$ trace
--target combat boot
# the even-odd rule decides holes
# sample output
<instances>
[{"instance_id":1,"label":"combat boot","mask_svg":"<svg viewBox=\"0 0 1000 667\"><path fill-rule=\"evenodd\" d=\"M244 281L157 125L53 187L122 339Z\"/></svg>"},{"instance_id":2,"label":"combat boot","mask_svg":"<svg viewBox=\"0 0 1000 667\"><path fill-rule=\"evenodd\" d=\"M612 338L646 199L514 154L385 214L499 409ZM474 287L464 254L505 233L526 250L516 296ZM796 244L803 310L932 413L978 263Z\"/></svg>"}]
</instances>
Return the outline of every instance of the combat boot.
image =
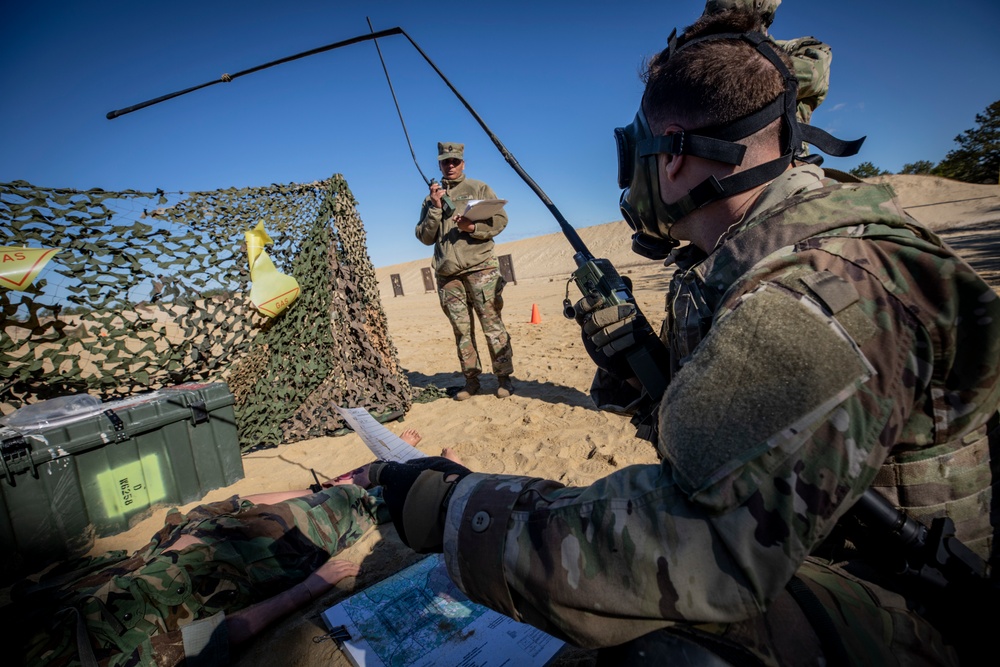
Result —
<instances>
[{"instance_id":1,"label":"combat boot","mask_svg":"<svg viewBox=\"0 0 1000 667\"><path fill-rule=\"evenodd\" d=\"M480 389L480 384L478 376L471 376L466 378L465 386L455 394L454 399L458 401L463 401L478 393Z\"/></svg>"},{"instance_id":2,"label":"combat boot","mask_svg":"<svg viewBox=\"0 0 1000 667\"><path fill-rule=\"evenodd\" d=\"M515 391L511 381L510 376L502 375L497 377L499 385L496 391L496 396L499 398L505 398L510 396Z\"/></svg>"}]
</instances>

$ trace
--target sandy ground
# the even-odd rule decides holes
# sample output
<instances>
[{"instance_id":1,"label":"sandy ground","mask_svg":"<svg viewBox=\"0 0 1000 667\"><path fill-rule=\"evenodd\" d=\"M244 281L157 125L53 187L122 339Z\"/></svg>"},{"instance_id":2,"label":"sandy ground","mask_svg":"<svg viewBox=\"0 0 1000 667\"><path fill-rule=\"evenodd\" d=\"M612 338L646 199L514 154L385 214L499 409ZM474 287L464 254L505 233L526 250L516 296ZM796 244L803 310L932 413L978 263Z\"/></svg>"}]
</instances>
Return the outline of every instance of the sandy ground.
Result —
<instances>
[{"instance_id":1,"label":"sandy ground","mask_svg":"<svg viewBox=\"0 0 1000 667\"><path fill-rule=\"evenodd\" d=\"M517 282L506 287L504 317L513 342L516 393L508 399L494 397L496 383L486 361L483 394L461 403L446 399L415 405L403 420L386 425L396 433L415 427L424 437L418 448L433 455L450 446L473 470L547 477L571 485L585 485L624 466L657 461L652 445L635 438L627 418L594 410L587 394L594 368L581 344L578 325L562 316L568 276L574 267L570 247L561 234L554 234L498 245L497 253L511 254ZM361 575L345 581L323 599L269 629L236 662L240 665L349 665L331 641L313 642L326 631L319 616L321 610L407 566L418 558L400 543L392 526L382 526L339 556L362 564ZM434 292L425 292L420 270L429 260L378 269L382 301L399 357L413 385L445 388L462 384L451 331ZM927 177L888 176L910 213L925 225L941 233L997 287L1000 282L1000 187L964 184ZM357 436L312 439L244 456L245 478L229 488L212 491L205 500L217 500L230 495L303 488L312 482L310 468L328 477L353 468L373 458ZM607 257L634 280L636 298L656 329L659 325L670 271L630 253L627 228L620 222L579 230L594 255ZM139 548L161 524L165 510L159 510L124 534L98 540L93 551ZM588 654L574 651L560 657L560 664L587 664ZM390 275L399 274L406 296L394 298ZM541 313L541 324L529 322L535 304ZM571 284L568 297L575 302L579 295Z\"/></svg>"}]
</instances>

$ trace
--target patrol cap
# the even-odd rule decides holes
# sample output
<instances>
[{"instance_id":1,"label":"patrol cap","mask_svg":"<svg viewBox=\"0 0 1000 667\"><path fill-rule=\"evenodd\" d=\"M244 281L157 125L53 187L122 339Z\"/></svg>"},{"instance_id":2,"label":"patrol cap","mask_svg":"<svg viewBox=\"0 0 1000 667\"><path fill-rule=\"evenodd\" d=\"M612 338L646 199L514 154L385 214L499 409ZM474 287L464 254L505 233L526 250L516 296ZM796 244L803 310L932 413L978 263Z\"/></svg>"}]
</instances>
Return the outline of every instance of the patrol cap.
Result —
<instances>
[{"instance_id":1,"label":"patrol cap","mask_svg":"<svg viewBox=\"0 0 1000 667\"><path fill-rule=\"evenodd\" d=\"M707 0L705 6L704 15L713 14L721 11L738 8L749 9L756 11L763 18L765 26L770 26L773 21L777 9L782 0Z\"/></svg>"},{"instance_id":2,"label":"patrol cap","mask_svg":"<svg viewBox=\"0 0 1000 667\"><path fill-rule=\"evenodd\" d=\"M440 161L451 158L459 159L464 161L464 144L451 142L438 142L438 161Z\"/></svg>"}]
</instances>

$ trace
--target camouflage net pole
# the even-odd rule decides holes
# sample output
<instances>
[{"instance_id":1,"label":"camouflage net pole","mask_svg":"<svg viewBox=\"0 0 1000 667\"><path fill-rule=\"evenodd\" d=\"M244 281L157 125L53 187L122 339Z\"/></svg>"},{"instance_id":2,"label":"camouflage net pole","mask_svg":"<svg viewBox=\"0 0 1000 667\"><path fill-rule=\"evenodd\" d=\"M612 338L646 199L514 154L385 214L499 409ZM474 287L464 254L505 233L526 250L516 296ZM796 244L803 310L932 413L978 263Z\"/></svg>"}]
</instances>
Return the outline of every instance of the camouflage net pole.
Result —
<instances>
[{"instance_id":1,"label":"camouflage net pole","mask_svg":"<svg viewBox=\"0 0 1000 667\"><path fill-rule=\"evenodd\" d=\"M0 184L0 246L48 247L60 250L25 292L0 287L0 410L5 415L24 405L56 396L87 392L106 400L191 381L226 381L234 394L240 440L243 450L336 433L346 426L331 404L366 408L382 421L402 416L411 405L411 390L391 340L356 203L342 176L319 182L191 193L79 191L36 187L22 181ZM265 248L278 270L296 278L302 291L298 299L274 320L262 316L249 302L250 276L243 233L261 221L274 244Z\"/></svg>"}]
</instances>

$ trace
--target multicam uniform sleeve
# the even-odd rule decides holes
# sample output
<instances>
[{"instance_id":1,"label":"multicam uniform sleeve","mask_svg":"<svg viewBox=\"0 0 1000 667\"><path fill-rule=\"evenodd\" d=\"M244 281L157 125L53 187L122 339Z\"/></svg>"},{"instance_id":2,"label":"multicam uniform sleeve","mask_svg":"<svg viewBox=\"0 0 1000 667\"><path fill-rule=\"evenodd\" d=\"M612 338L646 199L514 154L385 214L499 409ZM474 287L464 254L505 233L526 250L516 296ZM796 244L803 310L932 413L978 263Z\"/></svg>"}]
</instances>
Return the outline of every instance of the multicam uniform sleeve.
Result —
<instances>
[{"instance_id":1,"label":"multicam uniform sleeve","mask_svg":"<svg viewBox=\"0 0 1000 667\"><path fill-rule=\"evenodd\" d=\"M567 488L555 482L523 477L471 474L459 484L449 506L445 534L445 555L452 578L472 599L584 647L615 645L667 625L736 621L755 614L777 596L814 545L826 535L839 516L869 484L888 448L881 438L890 438L902 413L890 399L901 393L913 400L913 387L902 387L913 332L900 329L889 314L882 314L877 336L866 327L872 322L859 309L860 330L873 334L873 344L903 353L881 356L881 367L874 369L857 343L814 302L767 284L730 305L669 387L660 411L660 448L663 464L627 467L585 488Z\"/></svg>"}]
</instances>

